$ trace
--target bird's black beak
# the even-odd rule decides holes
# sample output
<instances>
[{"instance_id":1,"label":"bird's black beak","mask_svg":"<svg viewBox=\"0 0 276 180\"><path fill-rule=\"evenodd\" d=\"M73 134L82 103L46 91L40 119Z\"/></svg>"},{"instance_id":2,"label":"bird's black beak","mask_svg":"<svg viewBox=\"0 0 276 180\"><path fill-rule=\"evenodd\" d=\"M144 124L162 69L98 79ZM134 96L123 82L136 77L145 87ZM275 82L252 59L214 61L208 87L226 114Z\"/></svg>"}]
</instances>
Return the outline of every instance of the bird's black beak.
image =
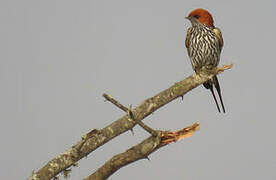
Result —
<instances>
[{"instance_id":1,"label":"bird's black beak","mask_svg":"<svg viewBox=\"0 0 276 180\"><path fill-rule=\"evenodd\" d=\"M192 20L193 17L188 16L184 18L187 18L185 19Z\"/></svg>"}]
</instances>

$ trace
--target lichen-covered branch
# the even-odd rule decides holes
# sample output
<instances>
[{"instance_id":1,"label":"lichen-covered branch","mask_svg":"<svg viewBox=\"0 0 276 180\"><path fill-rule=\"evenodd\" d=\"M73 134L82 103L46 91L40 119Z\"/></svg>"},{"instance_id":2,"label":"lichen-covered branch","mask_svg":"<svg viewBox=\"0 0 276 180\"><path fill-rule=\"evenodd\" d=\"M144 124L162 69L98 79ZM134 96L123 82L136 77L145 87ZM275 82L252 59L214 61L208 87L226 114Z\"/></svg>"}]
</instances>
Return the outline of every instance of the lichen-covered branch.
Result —
<instances>
[{"instance_id":1,"label":"lichen-covered branch","mask_svg":"<svg viewBox=\"0 0 276 180\"><path fill-rule=\"evenodd\" d=\"M69 149L48 162L47 164L36 172L33 173L31 177L28 178L28 180L49 180L54 177L61 172L69 168L73 165L79 160L86 156L93 151L115 137L133 128L136 123L127 116L129 115L125 115L106 127L99 130L95 129L84 135L80 141ZM209 79L216 74L220 73L225 70L230 69L233 65L223 66L223 67L214 69L211 71L203 69L199 74L194 74L181 81L176 83L169 88L159 93L153 97L147 99L143 102L137 107L131 111L135 117L136 121L141 121L149 115L161 107L167 104L177 98L182 96L194 88L205 82Z\"/></svg>"},{"instance_id":2,"label":"lichen-covered branch","mask_svg":"<svg viewBox=\"0 0 276 180\"><path fill-rule=\"evenodd\" d=\"M185 128L175 132L159 131L157 136L151 136L140 143L127 150L127 151L114 156L109 160L101 167L96 171L84 180L104 180L106 179L119 169L129 164L139 160L142 159L147 159L150 154L154 152L158 149L172 142L175 142L181 139L191 136L195 131L199 129L199 123L196 123L193 125Z\"/></svg>"}]
</instances>

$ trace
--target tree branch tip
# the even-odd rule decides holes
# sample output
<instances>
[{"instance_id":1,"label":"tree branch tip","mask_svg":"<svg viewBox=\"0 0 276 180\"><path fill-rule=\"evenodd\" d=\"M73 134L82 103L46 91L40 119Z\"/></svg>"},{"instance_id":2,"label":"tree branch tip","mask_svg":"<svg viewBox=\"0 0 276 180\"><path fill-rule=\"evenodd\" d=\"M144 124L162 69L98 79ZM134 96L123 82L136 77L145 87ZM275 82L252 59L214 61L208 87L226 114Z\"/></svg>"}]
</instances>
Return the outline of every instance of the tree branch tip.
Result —
<instances>
[{"instance_id":1,"label":"tree branch tip","mask_svg":"<svg viewBox=\"0 0 276 180\"><path fill-rule=\"evenodd\" d=\"M199 125L201 125L197 122L192 125L182 129L174 132L166 131L162 133L161 138L161 144L166 145L172 142L175 142L188 137L192 136L194 132L199 130Z\"/></svg>"},{"instance_id":2,"label":"tree branch tip","mask_svg":"<svg viewBox=\"0 0 276 180\"><path fill-rule=\"evenodd\" d=\"M232 68L233 67L233 63L231 64L221 66L223 67L218 67L217 69L217 73L220 73L224 71Z\"/></svg>"},{"instance_id":3,"label":"tree branch tip","mask_svg":"<svg viewBox=\"0 0 276 180\"><path fill-rule=\"evenodd\" d=\"M107 94L104 93L102 96L105 98L104 101L105 102L107 102L109 98L113 98Z\"/></svg>"},{"instance_id":4,"label":"tree branch tip","mask_svg":"<svg viewBox=\"0 0 276 180\"><path fill-rule=\"evenodd\" d=\"M105 99L111 98L113 97L109 95L105 93L104 92L103 97L107 98Z\"/></svg>"}]
</instances>

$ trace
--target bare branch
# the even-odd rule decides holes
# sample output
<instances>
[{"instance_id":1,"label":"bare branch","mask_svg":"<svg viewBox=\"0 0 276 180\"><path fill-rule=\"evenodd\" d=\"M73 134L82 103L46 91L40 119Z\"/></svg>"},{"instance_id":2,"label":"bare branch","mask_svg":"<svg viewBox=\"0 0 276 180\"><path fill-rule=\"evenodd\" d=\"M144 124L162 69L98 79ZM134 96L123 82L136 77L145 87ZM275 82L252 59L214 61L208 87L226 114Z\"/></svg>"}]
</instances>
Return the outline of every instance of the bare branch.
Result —
<instances>
[{"instance_id":1,"label":"bare branch","mask_svg":"<svg viewBox=\"0 0 276 180\"><path fill-rule=\"evenodd\" d=\"M191 126L185 128L175 132L170 132L164 131L166 132L159 131L158 136L154 137L155 136L152 136L146 139L137 145L134 146L126 151L126 152L116 155L109 160L101 167L96 171L84 180L104 180L106 179L119 169L129 164L141 159L147 159L150 154L154 152L158 149L172 142L175 142L181 139L191 136L195 131L199 129L199 123L196 123Z\"/></svg>"},{"instance_id":2,"label":"bare branch","mask_svg":"<svg viewBox=\"0 0 276 180\"><path fill-rule=\"evenodd\" d=\"M100 130L95 129L84 135L82 139L75 145L63 153L51 160L43 167L29 177L28 180L48 180L54 177L61 172L67 169L73 165L79 160L95 150L96 149L117 136L133 128L136 123L126 115L125 115L106 127ZM230 69L233 65L229 65L218 68L211 71L203 70L198 74L194 74L181 81L176 83L169 88L148 99L143 102L137 107L131 111L135 118L137 122L142 120L161 107L167 104L177 98L182 96L191 90L210 79L216 74L223 72L225 70Z\"/></svg>"},{"instance_id":3,"label":"bare branch","mask_svg":"<svg viewBox=\"0 0 276 180\"><path fill-rule=\"evenodd\" d=\"M120 103L115 99L109 95L105 94L102 95L106 98L106 100L111 102L116 106L123 110L123 111L127 112L128 115L130 119L132 119L134 121L145 130L152 135L156 137L157 136L157 132L145 124L141 121L136 120L131 110L131 106L130 108L127 108Z\"/></svg>"},{"instance_id":4,"label":"bare branch","mask_svg":"<svg viewBox=\"0 0 276 180\"><path fill-rule=\"evenodd\" d=\"M129 108L127 108L120 103L112 97L110 95L104 94L103 93L103 98L104 96L106 100L109 101L119 108L127 113L129 112Z\"/></svg>"}]
</instances>

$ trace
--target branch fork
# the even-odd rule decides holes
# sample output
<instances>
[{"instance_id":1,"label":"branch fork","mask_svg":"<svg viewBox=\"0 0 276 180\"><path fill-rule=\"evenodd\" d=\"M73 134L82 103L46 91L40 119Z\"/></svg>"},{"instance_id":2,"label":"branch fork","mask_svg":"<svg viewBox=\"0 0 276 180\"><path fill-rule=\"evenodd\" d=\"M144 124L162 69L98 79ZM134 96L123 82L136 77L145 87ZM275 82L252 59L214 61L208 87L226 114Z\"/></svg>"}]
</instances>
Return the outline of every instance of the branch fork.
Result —
<instances>
[{"instance_id":1,"label":"branch fork","mask_svg":"<svg viewBox=\"0 0 276 180\"><path fill-rule=\"evenodd\" d=\"M109 101L116 106L122 110L126 112L130 119L134 121L136 123L146 131L152 135L152 136L157 137L158 133L156 130L154 130L150 127L146 125L146 124L139 120L136 120L133 113L131 109L132 107L132 105L130 105L130 108L128 108L123 105L118 101L111 96L107 94L103 94L103 97L107 100L105 101Z\"/></svg>"}]
</instances>

